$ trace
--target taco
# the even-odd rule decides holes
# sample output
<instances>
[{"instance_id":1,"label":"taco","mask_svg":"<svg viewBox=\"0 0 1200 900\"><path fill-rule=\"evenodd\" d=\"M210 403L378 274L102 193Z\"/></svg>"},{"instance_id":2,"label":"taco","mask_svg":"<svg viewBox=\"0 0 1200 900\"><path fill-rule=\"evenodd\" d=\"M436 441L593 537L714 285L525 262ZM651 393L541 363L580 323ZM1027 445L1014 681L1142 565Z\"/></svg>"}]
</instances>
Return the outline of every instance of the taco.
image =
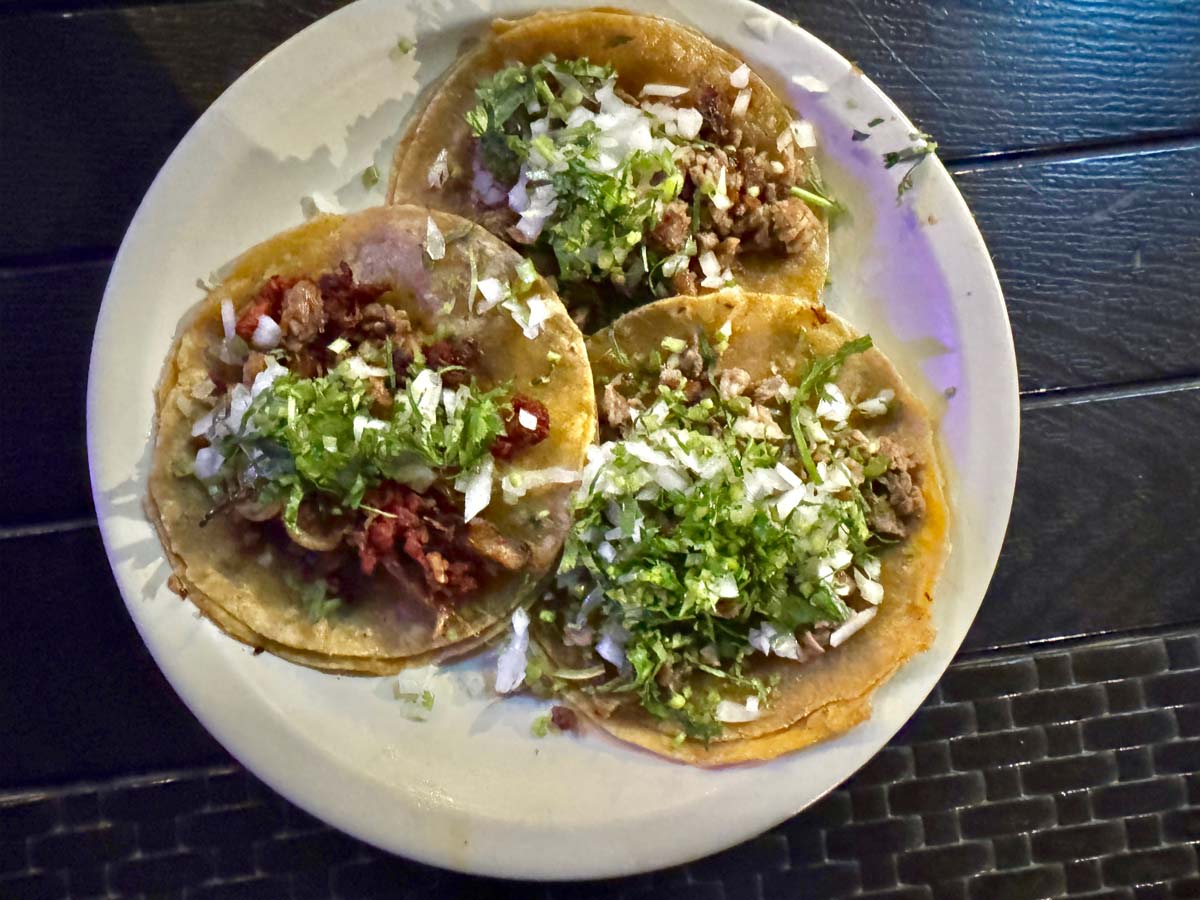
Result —
<instances>
[{"instance_id":1,"label":"taco","mask_svg":"<svg viewBox=\"0 0 1200 900\"><path fill-rule=\"evenodd\" d=\"M582 336L549 286L520 256L479 227L449 214L399 206L316 219L250 249L233 264L228 275L182 322L157 390L156 434L147 505L173 569L171 586L233 637L290 660L326 670L377 674L472 649L493 636L554 566L569 524L568 493L596 429L593 395Z\"/></svg>"},{"instance_id":2,"label":"taco","mask_svg":"<svg viewBox=\"0 0 1200 900\"><path fill-rule=\"evenodd\" d=\"M539 687L560 694L572 708L617 737L689 764L714 765L769 758L841 733L869 715L871 691L932 640L931 596L947 550L947 515L930 418L881 351L818 303L727 290L702 297L664 299L627 314L588 341L599 402L600 444L589 453L556 588L530 632L545 656L533 664Z\"/></svg>"},{"instance_id":3,"label":"taco","mask_svg":"<svg viewBox=\"0 0 1200 900\"><path fill-rule=\"evenodd\" d=\"M595 329L628 308L655 297L702 294L734 282L748 290L785 292L816 298L827 272L827 213L835 204L826 196L812 152L816 142L812 125L797 118L780 97L739 59L690 28L665 19L612 10L542 13L515 21L497 20L481 44L454 66L402 138L391 173L389 200L443 208L477 221L531 257L544 274L555 276L561 297L586 331Z\"/></svg>"}]
</instances>

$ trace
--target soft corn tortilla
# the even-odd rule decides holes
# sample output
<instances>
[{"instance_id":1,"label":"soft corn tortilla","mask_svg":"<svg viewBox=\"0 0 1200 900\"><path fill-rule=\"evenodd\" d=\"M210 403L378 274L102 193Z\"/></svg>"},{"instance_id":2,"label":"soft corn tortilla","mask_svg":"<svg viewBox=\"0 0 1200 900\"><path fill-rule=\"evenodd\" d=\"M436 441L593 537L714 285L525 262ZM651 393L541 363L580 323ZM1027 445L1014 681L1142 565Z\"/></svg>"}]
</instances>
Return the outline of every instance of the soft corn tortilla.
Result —
<instances>
[{"instance_id":1,"label":"soft corn tortilla","mask_svg":"<svg viewBox=\"0 0 1200 900\"><path fill-rule=\"evenodd\" d=\"M390 578L377 573L360 596L323 620L313 623L289 583L300 576L296 560L276 551L267 566L242 547L237 521L222 513L200 525L212 503L197 479L174 473L195 454L190 425L202 410L191 390L207 378L204 351L222 341L221 302L229 298L239 313L271 275L314 277L348 262L358 282L386 282L419 333L441 332L476 339L482 351L477 378L486 389L498 384L544 403L551 417L548 439L520 454L514 463L524 470L557 466L579 469L595 430L594 396L582 336L547 284L537 285L552 311L537 339L529 340L502 306L474 316L466 306L472 256L479 276L511 280L520 256L479 227L449 214L399 205L346 216L323 216L252 248L235 262L229 275L182 322L157 389L157 426L147 505L175 574L174 586L222 629L241 641L296 662L326 670L383 674L414 664L469 651L501 631L513 609L527 599L541 577L551 570L569 524L566 484L528 493L517 505L506 505L497 486L483 516L505 535L527 541L534 552L528 570L503 577L459 607L442 633L435 633L434 615ZM448 241L444 260L432 264L422 248L430 214ZM557 352L562 360L551 368L546 353Z\"/></svg>"},{"instance_id":2,"label":"soft corn tortilla","mask_svg":"<svg viewBox=\"0 0 1200 900\"><path fill-rule=\"evenodd\" d=\"M609 733L668 757L699 765L717 765L770 758L841 733L869 716L871 693L909 658L927 648L935 635L931 619L933 591L947 552L947 510L930 417L878 348L848 358L835 382L849 396L873 396L886 387L896 392L889 414L858 425L870 437L890 436L920 465L913 475L925 498L926 512L906 539L881 553L884 599L875 618L842 645L809 662L756 657L753 674L781 679L759 719L727 727L708 747L692 740L674 746L672 729L638 707L622 707L606 718L587 694L573 691L568 701ZM627 314L609 328L589 338L588 345L596 381L622 372L613 341L631 359L654 352L666 335L688 340L701 329L712 339L728 320L732 333L718 368L744 368L755 382L773 374L794 372L809 358L829 355L858 334L845 322L818 304L783 296L726 290L705 297L664 299ZM537 637L552 658L567 667L573 664L571 653L548 629L539 628Z\"/></svg>"},{"instance_id":3,"label":"soft corn tortilla","mask_svg":"<svg viewBox=\"0 0 1200 900\"><path fill-rule=\"evenodd\" d=\"M560 59L587 57L592 63L612 65L618 75L618 85L636 98L645 84L683 85L692 89L684 100L708 86L730 93L729 75L744 62L693 29L670 20L618 10L543 12L515 21L497 19L479 47L458 60L403 137L397 150L389 182L388 202L434 206L471 218L479 212L471 197L473 138L464 116L475 104L475 88L481 80L512 63L534 64L551 53ZM745 290L787 293L816 299L825 282L828 262L828 232L823 227L816 251L803 257L741 256L742 269L734 275ZM742 121L743 145L775 153L778 136L796 117L771 87L752 71L749 82L752 93L749 108ZM440 190L428 187L428 170L445 148L451 177Z\"/></svg>"}]
</instances>

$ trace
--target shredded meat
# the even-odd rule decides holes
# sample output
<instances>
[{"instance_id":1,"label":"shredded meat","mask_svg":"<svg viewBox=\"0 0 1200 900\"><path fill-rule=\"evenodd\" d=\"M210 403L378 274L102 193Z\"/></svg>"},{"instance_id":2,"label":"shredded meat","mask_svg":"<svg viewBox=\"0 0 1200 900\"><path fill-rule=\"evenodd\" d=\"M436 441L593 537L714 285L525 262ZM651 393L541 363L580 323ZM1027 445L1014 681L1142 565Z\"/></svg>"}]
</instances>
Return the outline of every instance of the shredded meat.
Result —
<instances>
[{"instance_id":1,"label":"shredded meat","mask_svg":"<svg viewBox=\"0 0 1200 900\"><path fill-rule=\"evenodd\" d=\"M292 353L299 353L319 336L325 326L325 315L324 304L321 293L316 284L306 279L301 279L289 288L283 297L281 327L283 334L283 346Z\"/></svg>"},{"instance_id":2,"label":"shredded meat","mask_svg":"<svg viewBox=\"0 0 1200 900\"><path fill-rule=\"evenodd\" d=\"M518 395L513 398L510 413L505 423L505 433L499 436L492 445L491 452L494 457L501 460L509 460L522 450L540 443L548 436L550 424L549 412L543 403L534 399ZM520 423L520 414L522 410L532 414L536 420L535 429L529 429Z\"/></svg>"},{"instance_id":3,"label":"shredded meat","mask_svg":"<svg viewBox=\"0 0 1200 900\"><path fill-rule=\"evenodd\" d=\"M461 513L440 492L418 493L404 485L389 482L371 490L363 502L384 513L369 520L350 540L358 551L361 572L371 576L379 565L410 589L419 584L413 566L418 569L425 586L416 595L434 607L452 605L476 590L488 571L487 562L469 545Z\"/></svg>"},{"instance_id":4,"label":"shredded meat","mask_svg":"<svg viewBox=\"0 0 1200 900\"><path fill-rule=\"evenodd\" d=\"M388 288L384 285L356 283L351 267L343 260L336 271L324 274L317 280L328 321L340 333L350 332L362 320L364 308L377 300Z\"/></svg>"}]
</instances>

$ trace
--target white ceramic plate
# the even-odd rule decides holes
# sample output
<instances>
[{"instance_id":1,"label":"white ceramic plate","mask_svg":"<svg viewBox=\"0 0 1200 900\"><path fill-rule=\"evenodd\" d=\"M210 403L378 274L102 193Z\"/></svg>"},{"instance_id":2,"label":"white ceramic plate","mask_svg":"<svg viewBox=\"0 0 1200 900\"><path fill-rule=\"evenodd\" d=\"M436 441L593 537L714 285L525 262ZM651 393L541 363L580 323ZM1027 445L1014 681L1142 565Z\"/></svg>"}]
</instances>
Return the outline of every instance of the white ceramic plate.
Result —
<instances>
[{"instance_id":1,"label":"white ceramic plate","mask_svg":"<svg viewBox=\"0 0 1200 900\"><path fill-rule=\"evenodd\" d=\"M826 180L851 213L834 231L828 304L872 335L941 416L953 510L953 550L935 602L937 642L878 692L872 719L841 738L770 763L711 772L672 764L598 736L533 738L529 724L545 706L524 698L495 701L471 695L469 673L489 666L486 657L429 676L437 702L428 722L409 722L398 713L390 679L338 678L252 652L222 634L164 587L169 569L142 511L154 385L179 316L202 296L197 283L251 245L302 220L301 197L317 192L350 209L380 203L392 150L417 92L439 78L466 36L479 33L491 16L532 13L537 6L522 0L498 0L484 9L466 1L362 0L307 28L253 67L202 116L163 167L128 230L111 275L97 326L88 389L88 439L94 498L111 566L142 637L180 696L217 739L267 784L331 824L388 850L454 869L511 877L576 878L625 874L687 861L741 841L793 815L852 774L898 730L937 682L973 621L996 561L1010 511L1017 455L1018 405L1013 346L999 285L977 228L948 174L935 160L920 167L913 192L897 203L898 172L883 169L880 152L907 146L911 125L884 94L834 51L787 21L743 0L699 4L646 0L638 8L685 20L733 45L753 66L779 76L812 75L829 85L824 94L791 87L791 101L817 128ZM373 162L384 177L369 191L359 176ZM414 54L393 52L401 36L417 40ZM871 131L870 141L850 142L852 128Z\"/></svg>"}]
</instances>

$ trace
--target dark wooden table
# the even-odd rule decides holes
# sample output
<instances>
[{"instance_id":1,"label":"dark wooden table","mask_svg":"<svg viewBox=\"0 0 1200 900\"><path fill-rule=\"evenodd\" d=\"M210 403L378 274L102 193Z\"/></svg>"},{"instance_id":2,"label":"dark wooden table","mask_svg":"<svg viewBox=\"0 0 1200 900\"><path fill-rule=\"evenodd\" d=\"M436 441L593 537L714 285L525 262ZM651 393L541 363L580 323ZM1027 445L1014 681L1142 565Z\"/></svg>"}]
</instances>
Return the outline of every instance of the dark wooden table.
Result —
<instances>
[{"instance_id":1,"label":"dark wooden table","mask_svg":"<svg viewBox=\"0 0 1200 900\"><path fill-rule=\"evenodd\" d=\"M1192 0L774 0L772 4L855 61L941 143L945 159L982 226L1005 289L1018 352L1024 421L1015 509L997 575L959 658L922 710L868 767L811 810L748 844L686 867L587 887L519 885L458 876L389 857L322 826L261 786L212 740L170 690L137 637L108 571L89 497L82 408L93 326L111 259L139 199L166 156L202 110L263 53L339 4L331 0L139 3L0 0L0 385L0 634L0 897L685 897L1104 898L1200 898L1196 843L1200 836L1200 310L1200 11Z\"/></svg>"}]
</instances>

